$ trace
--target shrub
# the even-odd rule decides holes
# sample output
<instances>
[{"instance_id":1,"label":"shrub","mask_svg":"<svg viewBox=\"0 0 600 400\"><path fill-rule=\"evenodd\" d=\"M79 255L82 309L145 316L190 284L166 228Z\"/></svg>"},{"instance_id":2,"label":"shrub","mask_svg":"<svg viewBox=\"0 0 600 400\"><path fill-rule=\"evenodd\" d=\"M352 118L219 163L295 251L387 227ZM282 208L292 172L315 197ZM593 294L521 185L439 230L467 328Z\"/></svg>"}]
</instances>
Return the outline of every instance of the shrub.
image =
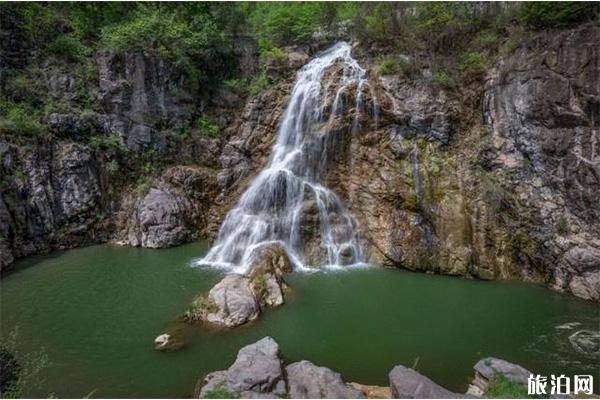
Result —
<instances>
[{"instance_id":1,"label":"shrub","mask_svg":"<svg viewBox=\"0 0 600 400\"><path fill-rule=\"evenodd\" d=\"M522 384L508 379L502 375L498 375L490 385L486 394L488 396L492 398L500 398L504 399L511 398L519 398L524 399L530 397L528 394L527 387Z\"/></svg>"},{"instance_id":2,"label":"shrub","mask_svg":"<svg viewBox=\"0 0 600 400\"><path fill-rule=\"evenodd\" d=\"M591 20L598 18L600 14L600 4L595 2L558 2L541 1L537 2L524 2L519 11L519 17L522 22L529 26L537 29L546 28L562 28L576 25Z\"/></svg>"},{"instance_id":3,"label":"shrub","mask_svg":"<svg viewBox=\"0 0 600 400\"><path fill-rule=\"evenodd\" d=\"M62 34L49 44L47 49L49 53L70 62L76 62L90 54L90 49L83 45L79 39L72 35Z\"/></svg>"},{"instance_id":4,"label":"shrub","mask_svg":"<svg viewBox=\"0 0 600 400\"><path fill-rule=\"evenodd\" d=\"M275 46L279 46L289 44L304 44L309 43L313 33L321 26L321 5L317 2L267 2L263 3L257 3L249 18L251 24L258 38L263 40L267 40Z\"/></svg>"},{"instance_id":5,"label":"shrub","mask_svg":"<svg viewBox=\"0 0 600 400\"><path fill-rule=\"evenodd\" d=\"M133 50L154 52L163 58L171 61L175 67L188 76L192 89L198 91L213 87L218 82L229 75L235 60L231 42L223 36L209 13L196 12L196 8L192 8L186 13L178 9L161 8L154 5L144 5L139 8L131 19L104 29L102 33L102 41L108 48L118 52L123 52Z\"/></svg>"},{"instance_id":6,"label":"shrub","mask_svg":"<svg viewBox=\"0 0 600 400\"><path fill-rule=\"evenodd\" d=\"M265 72L263 72L260 74L251 81L248 88L249 94L253 96L256 96L266 89L268 85L268 78Z\"/></svg>"},{"instance_id":7,"label":"shrub","mask_svg":"<svg viewBox=\"0 0 600 400\"><path fill-rule=\"evenodd\" d=\"M212 121L206 116L202 115L196 121L196 127L204 137L215 138L219 136L219 128L217 124Z\"/></svg>"},{"instance_id":8,"label":"shrub","mask_svg":"<svg viewBox=\"0 0 600 400\"><path fill-rule=\"evenodd\" d=\"M482 77L485 72L486 68L484 63L483 58L480 53L476 52L468 52L463 54L460 58L458 66L459 71L463 74L464 77L476 79Z\"/></svg>"},{"instance_id":9,"label":"shrub","mask_svg":"<svg viewBox=\"0 0 600 400\"><path fill-rule=\"evenodd\" d=\"M444 71L439 71L434 74L432 78L432 82L436 85L447 89L454 87L454 82L450 75Z\"/></svg>"},{"instance_id":10,"label":"shrub","mask_svg":"<svg viewBox=\"0 0 600 400\"><path fill-rule=\"evenodd\" d=\"M0 132L5 133L22 136L29 137L47 138L48 133L44 125L39 122L39 113L35 111L32 107L24 103L3 102L2 106L0 108L0 113L3 117L3 119L0 123Z\"/></svg>"},{"instance_id":11,"label":"shrub","mask_svg":"<svg viewBox=\"0 0 600 400\"><path fill-rule=\"evenodd\" d=\"M222 386L219 386L211 390L207 391L204 397L208 399L233 399L238 398L238 395L227 390L227 389Z\"/></svg>"},{"instance_id":12,"label":"shrub","mask_svg":"<svg viewBox=\"0 0 600 400\"><path fill-rule=\"evenodd\" d=\"M98 135L90 137L89 141L92 148L97 151L106 151L110 150L115 151L120 151L125 150L118 136L112 135Z\"/></svg>"},{"instance_id":13,"label":"shrub","mask_svg":"<svg viewBox=\"0 0 600 400\"><path fill-rule=\"evenodd\" d=\"M498 35L494 31L490 30L485 30L478 33L475 37L472 42L476 46L482 48L488 47L493 45L497 43L499 39Z\"/></svg>"},{"instance_id":14,"label":"shrub","mask_svg":"<svg viewBox=\"0 0 600 400\"><path fill-rule=\"evenodd\" d=\"M378 73L381 75L398 74L403 76L408 77L412 76L417 73L419 69L417 64L414 60L398 57L393 58L387 58L379 65L378 69Z\"/></svg>"}]
</instances>

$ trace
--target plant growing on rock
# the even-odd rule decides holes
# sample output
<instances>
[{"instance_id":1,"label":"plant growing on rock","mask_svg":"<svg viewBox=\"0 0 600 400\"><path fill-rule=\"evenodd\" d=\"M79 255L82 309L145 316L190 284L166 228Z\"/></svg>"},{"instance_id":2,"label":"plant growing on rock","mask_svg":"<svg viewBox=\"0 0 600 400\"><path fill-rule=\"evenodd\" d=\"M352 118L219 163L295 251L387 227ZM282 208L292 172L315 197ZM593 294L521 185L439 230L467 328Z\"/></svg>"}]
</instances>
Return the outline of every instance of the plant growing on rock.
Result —
<instances>
[{"instance_id":1,"label":"plant growing on rock","mask_svg":"<svg viewBox=\"0 0 600 400\"><path fill-rule=\"evenodd\" d=\"M196 127L200 132L204 136L210 138L215 138L219 136L219 128L217 124L204 115L201 115L196 121Z\"/></svg>"}]
</instances>

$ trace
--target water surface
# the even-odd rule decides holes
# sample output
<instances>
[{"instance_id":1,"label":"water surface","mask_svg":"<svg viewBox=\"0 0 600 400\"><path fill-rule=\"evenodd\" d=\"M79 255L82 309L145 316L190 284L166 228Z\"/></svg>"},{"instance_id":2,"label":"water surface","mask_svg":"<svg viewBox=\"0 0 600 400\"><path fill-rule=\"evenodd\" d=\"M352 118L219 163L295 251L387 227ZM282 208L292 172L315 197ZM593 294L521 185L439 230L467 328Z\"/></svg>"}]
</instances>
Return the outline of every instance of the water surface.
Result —
<instances>
[{"instance_id":1,"label":"water surface","mask_svg":"<svg viewBox=\"0 0 600 400\"><path fill-rule=\"evenodd\" d=\"M42 384L26 394L32 396L80 397L94 391L94 397L189 397L198 378L209 371L228 368L241 346L271 334L278 342L287 361L306 359L341 372L346 380L372 384L386 384L388 371L396 364L413 365L421 372L450 389L465 391L475 361L489 355L507 359L540 373L597 374L599 358L572 345L568 337L581 330L599 331L598 304L555 293L541 287L520 283L475 281L376 268L339 272L291 275L288 280L294 291L283 307L265 312L256 323L226 333L210 332L197 328L187 331L189 346L175 353L159 353L153 349L153 338L174 325L173 320L200 291L207 290L222 277L216 270L189 267L189 262L207 252L204 243L195 243L167 250L136 249L102 245L25 259L17 263L18 270L1 280L1 331L4 336L18 325L20 351L29 352L44 348L52 364L44 371Z\"/></svg>"}]
</instances>

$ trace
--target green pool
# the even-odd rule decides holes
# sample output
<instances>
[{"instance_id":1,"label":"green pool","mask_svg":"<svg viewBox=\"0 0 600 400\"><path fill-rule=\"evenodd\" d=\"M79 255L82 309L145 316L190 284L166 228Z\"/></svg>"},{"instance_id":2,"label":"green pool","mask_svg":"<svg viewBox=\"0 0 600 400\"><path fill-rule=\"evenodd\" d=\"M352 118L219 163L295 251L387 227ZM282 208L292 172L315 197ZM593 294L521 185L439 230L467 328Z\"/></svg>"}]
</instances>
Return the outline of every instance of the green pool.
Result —
<instances>
[{"instance_id":1,"label":"green pool","mask_svg":"<svg viewBox=\"0 0 600 400\"><path fill-rule=\"evenodd\" d=\"M267 335L275 337L288 361L307 359L341 372L346 380L370 384L386 384L388 371L396 364L413 365L422 373L452 390L465 391L474 362L489 355L508 359L543 374L597 374L599 359L597 345L574 346L569 338L581 331L599 332L600 318L597 304L558 294L537 286L518 283L473 281L377 268L350 271L291 275L288 280L294 291L282 308L267 311L256 323L228 332L210 332L197 328L187 329L188 346L175 353L159 353L153 349L153 338L174 325L174 316L181 312L196 294L209 288L220 279L221 273L214 270L188 267L191 260L204 254L206 247L202 242L165 250L136 249L102 245L25 259L17 263L17 270L1 279L1 333L6 335L18 326L19 350L24 353L45 349L50 361L38 387L30 389L28 396L82 397L93 391L94 397L190 397L198 378L207 372L228 367L240 347Z\"/></svg>"}]
</instances>

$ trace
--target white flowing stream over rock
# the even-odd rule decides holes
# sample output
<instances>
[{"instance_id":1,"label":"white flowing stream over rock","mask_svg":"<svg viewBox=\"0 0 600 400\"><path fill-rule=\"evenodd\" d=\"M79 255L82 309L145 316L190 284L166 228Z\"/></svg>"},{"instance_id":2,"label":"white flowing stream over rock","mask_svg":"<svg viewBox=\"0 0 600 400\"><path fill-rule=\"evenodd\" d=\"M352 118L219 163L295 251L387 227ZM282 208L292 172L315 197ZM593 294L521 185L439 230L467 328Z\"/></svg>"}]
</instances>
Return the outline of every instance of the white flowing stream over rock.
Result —
<instances>
[{"instance_id":1,"label":"white flowing stream over rock","mask_svg":"<svg viewBox=\"0 0 600 400\"><path fill-rule=\"evenodd\" d=\"M272 242L279 242L284 246L296 269L302 269L306 267L301 240L301 223L303 208L307 195L314 199L318 208L320 245L326 255L323 264L331 266L363 264L365 257L355 228L356 223L335 193L320 184L320 175L326 166L327 152L327 125L342 112L344 106L343 91L354 88L356 93L355 116L353 126L353 134L358 124L358 115L363 106L363 88L368 85L365 71L350 54L352 49L348 43L340 42L320 54L299 70L289 102L283 114L278 132L278 137L267 165L250 184L235 208L228 212L221 226L216 243L204 258L197 261L195 265L208 265L227 269L232 272L243 273L247 271L254 250L259 246ZM321 98L328 87L323 87L323 77L326 70L338 62L343 68L343 73L335 83L338 88L328 117L324 115L326 104Z\"/></svg>"}]
</instances>

